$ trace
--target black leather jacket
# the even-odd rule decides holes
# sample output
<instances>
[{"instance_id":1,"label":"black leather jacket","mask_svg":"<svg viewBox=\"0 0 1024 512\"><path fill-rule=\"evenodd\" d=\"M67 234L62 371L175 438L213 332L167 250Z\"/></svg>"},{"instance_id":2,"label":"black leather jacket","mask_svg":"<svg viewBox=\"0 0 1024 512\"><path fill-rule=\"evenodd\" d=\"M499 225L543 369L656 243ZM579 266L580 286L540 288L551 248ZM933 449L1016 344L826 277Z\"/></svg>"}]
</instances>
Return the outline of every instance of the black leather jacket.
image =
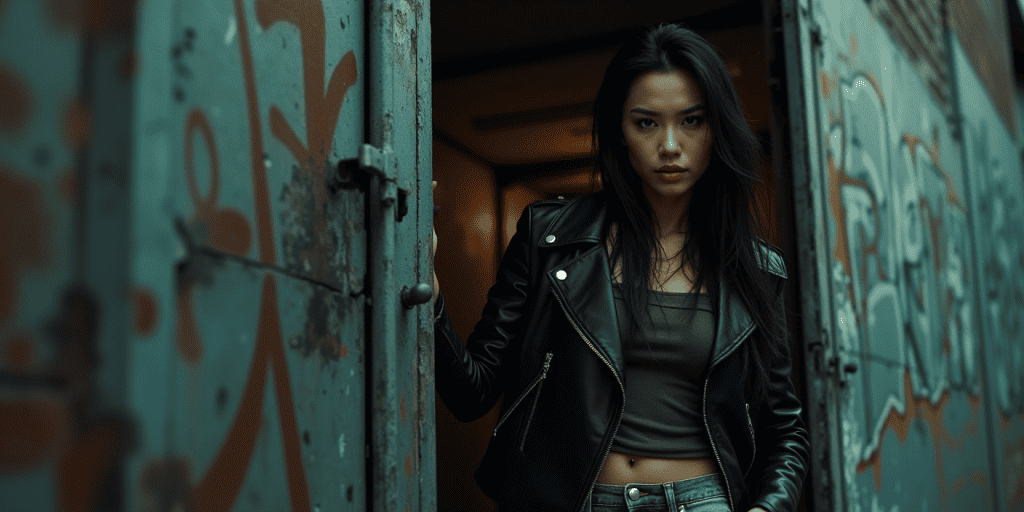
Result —
<instances>
[{"instance_id":1,"label":"black leather jacket","mask_svg":"<svg viewBox=\"0 0 1024 512\"><path fill-rule=\"evenodd\" d=\"M607 213L601 193L570 200L544 200L528 205L518 223L517 231L503 257L480 320L464 346L451 327L441 294L435 304L436 389L455 417L464 422L475 420L489 411L504 392L499 421L475 478L484 492L498 503L523 511L582 511L622 418L624 366L610 280L609 259L600 233ZM761 335L737 295L723 289L720 295L715 341L704 387L704 418L718 467L727 482L730 509L743 512L756 505L772 512L795 510L808 464L808 438L800 415L802 407L791 382L788 358L770 369L770 398L755 411L744 400L742 344ZM765 268L776 284L778 300L782 302L786 273L781 255L765 246Z\"/></svg>"}]
</instances>

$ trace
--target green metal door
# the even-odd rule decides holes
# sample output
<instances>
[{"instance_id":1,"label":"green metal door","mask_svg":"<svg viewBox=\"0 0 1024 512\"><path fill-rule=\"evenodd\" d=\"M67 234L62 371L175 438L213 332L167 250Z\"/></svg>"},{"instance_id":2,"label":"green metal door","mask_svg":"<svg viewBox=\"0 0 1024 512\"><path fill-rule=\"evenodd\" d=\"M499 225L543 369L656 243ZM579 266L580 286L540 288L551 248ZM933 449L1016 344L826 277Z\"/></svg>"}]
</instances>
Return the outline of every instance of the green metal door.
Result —
<instances>
[{"instance_id":1,"label":"green metal door","mask_svg":"<svg viewBox=\"0 0 1024 512\"><path fill-rule=\"evenodd\" d=\"M794 194L806 358L813 464L809 479L816 510L1018 510L1021 506L1003 498L1004 481L1018 478L996 448L1010 436L996 434L1016 406L1021 374L1016 356L1024 344L1019 328L1006 328L1020 316L1020 295L1009 267L1024 258L1020 209L1024 196L1019 159L994 149L1015 146L971 69L965 67L947 20L957 17L946 2L842 2L796 0L782 2L794 162ZM984 168L995 154L1003 173ZM1011 319L998 327L990 317ZM995 280L987 275L1003 275L995 292Z\"/></svg>"},{"instance_id":2,"label":"green metal door","mask_svg":"<svg viewBox=\"0 0 1024 512\"><path fill-rule=\"evenodd\" d=\"M432 335L428 284L432 203L430 185L430 40L428 4L401 0L173 0L94 2L0 1L0 221L5 239L0 282L0 510L71 510L210 511L435 510Z\"/></svg>"}]
</instances>

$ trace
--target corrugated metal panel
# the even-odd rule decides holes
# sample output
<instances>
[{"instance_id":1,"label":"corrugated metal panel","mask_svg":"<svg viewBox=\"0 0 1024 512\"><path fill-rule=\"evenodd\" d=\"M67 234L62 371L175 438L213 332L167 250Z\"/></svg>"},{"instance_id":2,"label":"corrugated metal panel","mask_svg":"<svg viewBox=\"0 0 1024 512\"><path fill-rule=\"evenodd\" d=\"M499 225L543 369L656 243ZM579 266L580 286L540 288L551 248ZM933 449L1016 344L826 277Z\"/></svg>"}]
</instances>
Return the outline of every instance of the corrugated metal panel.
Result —
<instances>
[{"instance_id":1,"label":"corrugated metal panel","mask_svg":"<svg viewBox=\"0 0 1024 512\"><path fill-rule=\"evenodd\" d=\"M840 487L833 507L845 510L870 510L909 506L943 510L995 508L989 433L992 419L985 407L981 357L983 310L993 304L988 296L980 308L973 291L978 282L970 217L973 211L967 194L956 120L951 122L907 57L863 2L818 2L813 3L813 16L802 19L812 50L811 85L803 90L815 118L808 130L818 163L809 169L821 176L808 180L818 213L814 238L802 237L801 243L815 242L818 251L802 251L801 265L825 268L820 282L821 344L809 347L809 386L819 389L818 399L834 403L834 412L824 414L840 453L832 453L831 485ZM830 483L812 473L811 484L821 486ZM830 448L821 442L814 447L817 453Z\"/></svg>"}]
</instances>

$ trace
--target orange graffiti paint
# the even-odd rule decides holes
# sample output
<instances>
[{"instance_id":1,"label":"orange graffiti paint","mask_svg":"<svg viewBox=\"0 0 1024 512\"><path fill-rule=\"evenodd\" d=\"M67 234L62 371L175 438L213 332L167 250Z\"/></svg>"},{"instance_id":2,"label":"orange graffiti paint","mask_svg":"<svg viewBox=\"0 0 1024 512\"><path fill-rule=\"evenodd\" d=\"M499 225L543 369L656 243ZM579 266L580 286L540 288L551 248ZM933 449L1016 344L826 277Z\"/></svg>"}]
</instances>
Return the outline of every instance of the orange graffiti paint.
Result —
<instances>
[{"instance_id":1,"label":"orange graffiti paint","mask_svg":"<svg viewBox=\"0 0 1024 512\"><path fill-rule=\"evenodd\" d=\"M288 490L293 511L311 510L304 471L287 366L280 326L275 275L267 274L264 281L256 343L251 365L236 415L217 454L190 496L188 510L195 512L225 512L231 509L239 493L253 454L261 420L268 370L273 373L273 387L276 400L285 455Z\"/></svg>"},{"instance_id":2,"label":"orange graffiti paint","mask_svg":"<svg viewBox=\"0 0 1024 512\"><path fill-rule=\"evenodd\" d=\"M850 37L849 45L850 51L850 56L855 56L858 51L858 43L857 38L855 33L851 32Z\"/></svg>"},{"instance_id":3,"label":"orange graffiti paint","mask_svg":"<svg viewBox=\"0 0 1024 512\"><path fill-rule=\"evenodd\" d=\"M188 191L196 210L191 222L193 234L204 234L197 243L238 256L248 256L251 236L248 222L239 211L229 208L218 208L216 204L219 195L220 175L218 152L212 129L203 111L198 108L192 108L186 120L184 144L186 180ZM194 135L196 131L200 134L206 147L209 164L209 191L206 197L202 196L196 179L194 157Z\"/></svg>"},{"instance_id":4,"label":"orange graffiti paint","mask_svg":"<svg viewBox=\"0 0 1024 512\"><path fill-rule=\"evenodd\" d=\"M29 90L22 80L6 67L0 66L0 133L9 136L17 135L25 126L30 116L32 108L32 98Z\"/></svg>"},{"instance_id":5,"label":"orange graffiti paint","mask_svg":"<svg viewBox=\"0 0 1024 512\"><path fill-rule=\"evenodd\" d=\"M135 333L140 336L150 336L154 331L158 322L158 306L156 297L150 290L143 288L134 288L131 293L131 306Z\"/></svg>"},{"instance_id":6,"label":"orange graffiti paint","mask_svg":"<svg viewBox=\"0 0 1024 512\"><path fill-rule=\"evenodd\" d=\"M64 138L69 147L74 150L79 150L85 148L89 141L92 126L92 115L90 107L82 98L76 96L70 99L65 106L62 123L62 130Z\"/></svg>"},{"instance_id":7,"label":"orange graffiti paint","mask_svg":"<svg viewBox=\"0 0 1024 512\"><path fill-rule=\"evenodd\" d=\"M321 3L299 0L256 0L256 17L264 31L279 22L291 23L299 29L302 48L304 93L305 99L306 143L301 142L276 105L272 106L270 112L270 122L272 134L289 149L302 171L311 175L309 191L313 197L312 237L316 247L308 256L314 279L326 280L333 270L327 256L334 249L327 246L329 238L326 214L327 190L321 184L325 182L328 156L332 148L334 134L344 98L349 88L355 84L358 76L354 51L347 52L332 72L324 93L325 59L325 22Z\"/></svg>"},{"instance_id":8,"label":"orange graffiti paint","mask_svg":"<svg viewBox=\"0 0 1024 512\"><path fill-rule=\"evenodd\" d=\"M48 241L49 231L49 221L42 195L35 183L19 176L9 169L0 164L0 231L5 235L0 243L0 323L4 322L12 316L17 309L20 275L24 268L41 268L47 265L50 257Z\"/></svg>"},{"instance_id":9,"label":"orange graffiti paint","mask_svg":"<svg viewBox=\"0 0 1024 512\"><path fill-rule=\"evenodd\" d=\"M194 286L194 281L190 281L179 288L177 292L176 303L176 330L175 335L176 347L179 354L185 362L194 365L198 363L202 356L202 346L192 306L192 290Z\"/></svg>"},{"instance_id":10,"label":"orange graffiti paint","mask_svg":"<svg viewBox=\"0 0 1024 512\"><path fill-rule=\"evenodd\" d=\"M411 455L407 455L405 459L405 474L407 479L411 478L413 471L412 460Z\"/></svg>"}]
</instances>

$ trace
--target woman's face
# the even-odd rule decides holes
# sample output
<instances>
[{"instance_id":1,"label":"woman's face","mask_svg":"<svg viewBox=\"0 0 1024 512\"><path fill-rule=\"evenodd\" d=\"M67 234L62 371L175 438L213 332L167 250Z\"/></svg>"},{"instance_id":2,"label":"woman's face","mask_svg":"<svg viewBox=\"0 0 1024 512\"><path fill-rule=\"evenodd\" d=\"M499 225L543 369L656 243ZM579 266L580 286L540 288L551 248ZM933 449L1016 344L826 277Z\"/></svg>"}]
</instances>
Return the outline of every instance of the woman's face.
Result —
<instances>
[{"instance_id":1,"label":"woman's face","mask_svg":"<svg viewBox=\"0 0 1024 512\"><path fill-rule=\"evenodd\" d=\"M651 199L688 199L693 186L708 168L712 138L706 119L698 84L689 73L677 69L665 72L648 72L640 75L632 85L623 107L622 129L631 164L641 177L646 195Z\"/></svg>"}]
</instances>

